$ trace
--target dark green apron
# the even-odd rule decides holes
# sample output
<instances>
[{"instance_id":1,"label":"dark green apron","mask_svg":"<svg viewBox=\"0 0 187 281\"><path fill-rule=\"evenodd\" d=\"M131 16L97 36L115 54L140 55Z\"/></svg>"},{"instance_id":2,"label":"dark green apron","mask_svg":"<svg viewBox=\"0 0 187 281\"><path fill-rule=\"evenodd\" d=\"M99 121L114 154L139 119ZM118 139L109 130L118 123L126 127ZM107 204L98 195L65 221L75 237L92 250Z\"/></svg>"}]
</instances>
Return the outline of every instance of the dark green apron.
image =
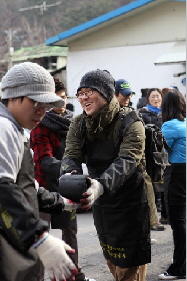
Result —
<instances>
[{"instance_id":1,"label":"dark green apron","mask_svg":"<svg viewBox=\"0 0 187 281\"><path fill-rule=\"evenodd\" d=\"M95 203L93 207L93 211L94 221L104 255L106 259L110 260L112 264L125 268L146 264L151 262L150 230L148 206L145 191L142 171L137 169L135 173L121 186L117 190L115 194L111 195L105 191L104 195L99 198ZM91 141L86 140L86 163L88 168L89 174L92 178L97 178L105 171L118 155L119 147L116 147L112 139L97 140Z\"/></svg>"}]
</instances>

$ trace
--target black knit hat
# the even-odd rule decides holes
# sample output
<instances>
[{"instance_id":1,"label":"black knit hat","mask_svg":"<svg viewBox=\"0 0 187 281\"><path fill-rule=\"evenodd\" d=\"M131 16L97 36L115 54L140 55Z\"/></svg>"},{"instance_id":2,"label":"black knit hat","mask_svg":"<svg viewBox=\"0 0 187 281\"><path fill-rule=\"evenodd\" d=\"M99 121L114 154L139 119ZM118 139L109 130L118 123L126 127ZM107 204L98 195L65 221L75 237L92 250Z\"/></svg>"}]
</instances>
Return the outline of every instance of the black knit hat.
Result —
<instances>
[{"instance_id":1,"label":"black knit hat","mask_svg":"<svg viewBox=\"0 0 187 281\"><path fill-rule=\"evenodd\" d=\"M86 73L82 78L80 82L80 84L77 90L77 92L82 88L90 88L95 89L100 93L101 93L104 98L109 102L110 102L114 95L115 89L115 81L111 74L106 70L102 70L98 69Z\"/></svg>"}]
</instances>

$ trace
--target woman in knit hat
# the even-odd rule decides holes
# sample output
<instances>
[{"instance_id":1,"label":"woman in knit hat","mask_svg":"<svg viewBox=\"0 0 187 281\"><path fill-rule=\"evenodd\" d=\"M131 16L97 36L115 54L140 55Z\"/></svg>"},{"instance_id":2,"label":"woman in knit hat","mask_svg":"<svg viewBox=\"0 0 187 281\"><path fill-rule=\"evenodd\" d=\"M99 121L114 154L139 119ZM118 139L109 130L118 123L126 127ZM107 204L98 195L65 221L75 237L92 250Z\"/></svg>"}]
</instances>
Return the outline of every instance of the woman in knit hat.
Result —
<instances>
[{"instance_id":1,"label":"woman in knit hat","mask_svg":"<svg viewBox=\"0 0 187 281\"><path fill-rule=\"evenodd\" d=\"M115 90L115 81L111 74L107 71L97 69L89 72L84 75L81 80L76 95L83 109L83 113L75 117L71 124L67 135L66 144L66 148L61 167L61 174L75 172L82 174L82 163L86 163L88 170L88 189L83 195L82 204L85 204L85 209L93 208L94 223L97 231L101 247L108 266L112 274L116 281L135 281L133 280L145 281L146 271L146 264L151 261L149 210L144 186L143 165L143 159L145 144L145 130L142 122L134 110L128 114L125 108L121 108L114 94ZM119 127L123 118L126 120L132 116L130 114L137 116L121 138L119 138Z\"/></svg>"}]
</instances>

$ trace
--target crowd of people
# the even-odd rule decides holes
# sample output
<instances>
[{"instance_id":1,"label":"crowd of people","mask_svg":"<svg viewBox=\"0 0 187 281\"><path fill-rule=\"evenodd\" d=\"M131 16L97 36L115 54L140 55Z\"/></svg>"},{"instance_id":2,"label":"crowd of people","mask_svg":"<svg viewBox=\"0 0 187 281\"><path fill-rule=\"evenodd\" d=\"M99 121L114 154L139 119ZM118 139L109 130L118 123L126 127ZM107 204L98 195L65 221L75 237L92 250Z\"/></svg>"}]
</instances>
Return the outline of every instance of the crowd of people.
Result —
<instances>
[{"instance_id":1,"label":"crowd of people","mask_svg":"<svg viewBox=\"0 0 187 281\"><path fill-rule=\"evenodd\" d=\"M2 91L0 118L1 133L0 138L0 186L1 190L0 203L0 249L1 253L0 270L0 281L44 281L44 267L52 280L96 281L85 276L78 261L76 209L88 210L92 208L94 222L102 251L108 267L115 281L145 281L147 264L151 262L151 230L164 231L164 224L171 224L174 246L173 261L166 271L157 277L162 280L174 280L186 277L186 125L186 104L185 99L178 89L158 88L142 89L143 99L136 110L132 109L131 98L134 93L129 82L124 79L115 80L109 71L97 69L84 74L77 89L76 96L84 112L74 117L71 111L66 108L67 95L65 85L58 79L53 77L42 67L35 63L27 62L13 66L3 77L1 85ZM153 124L160 128L168 146L168 162L164 172L163 181L156 184L147 173L145 154L146 139L145 124ZM88 175L85 176L87 188L83 193L79 202L73 202L70 198L61 196L58 186L60 177L71 174L72 178L83 173L83 164L86 164ZM62 229L62 239L56 238L49 233L50 228ZM24 128L30 131L30 141L25 137ZM161 219L158 221L158 212L161 212Z\"/></svg>"}]
</instances>

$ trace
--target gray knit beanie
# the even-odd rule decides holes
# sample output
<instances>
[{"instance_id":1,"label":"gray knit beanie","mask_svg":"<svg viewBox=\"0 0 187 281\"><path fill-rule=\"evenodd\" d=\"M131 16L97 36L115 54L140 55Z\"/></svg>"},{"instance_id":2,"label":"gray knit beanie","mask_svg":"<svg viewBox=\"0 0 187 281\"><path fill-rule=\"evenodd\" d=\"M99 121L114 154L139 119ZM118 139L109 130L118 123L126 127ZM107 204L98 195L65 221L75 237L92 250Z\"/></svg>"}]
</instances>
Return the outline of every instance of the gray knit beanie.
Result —
<instances>
[{"instance_id":1,"label":"gray knit beanie","mask_svg":"<svg viewBox=\"0 0 187 281\"><path fill-rule=\"evenodd\" d=\"M114 95L115 89L115 81L111 74L108 71L104 70L97 69L86 73L82 78L79 86L77 92L82 88L91 88L95 89L100 93L101 93L104 98L109 102L110 102Z\"/></svg>"},{"instance_id":2,"label":"gray knit beanie","mask_svg":"<svg viewBox=\"0 0 187 281\"><path fill-rule=\"evenodd\" d=\"M39 65L35 63L29 62L25 62L16 65L11 68L5 75L2 79L1 85L2 93L2 99L14 98L18 97L25 96L38 102L49 103L56 107L63 107L64 101L59 97L55 93L55 85L54 80L50 73L46 69Z\"/></svg>"}]
</instances>

